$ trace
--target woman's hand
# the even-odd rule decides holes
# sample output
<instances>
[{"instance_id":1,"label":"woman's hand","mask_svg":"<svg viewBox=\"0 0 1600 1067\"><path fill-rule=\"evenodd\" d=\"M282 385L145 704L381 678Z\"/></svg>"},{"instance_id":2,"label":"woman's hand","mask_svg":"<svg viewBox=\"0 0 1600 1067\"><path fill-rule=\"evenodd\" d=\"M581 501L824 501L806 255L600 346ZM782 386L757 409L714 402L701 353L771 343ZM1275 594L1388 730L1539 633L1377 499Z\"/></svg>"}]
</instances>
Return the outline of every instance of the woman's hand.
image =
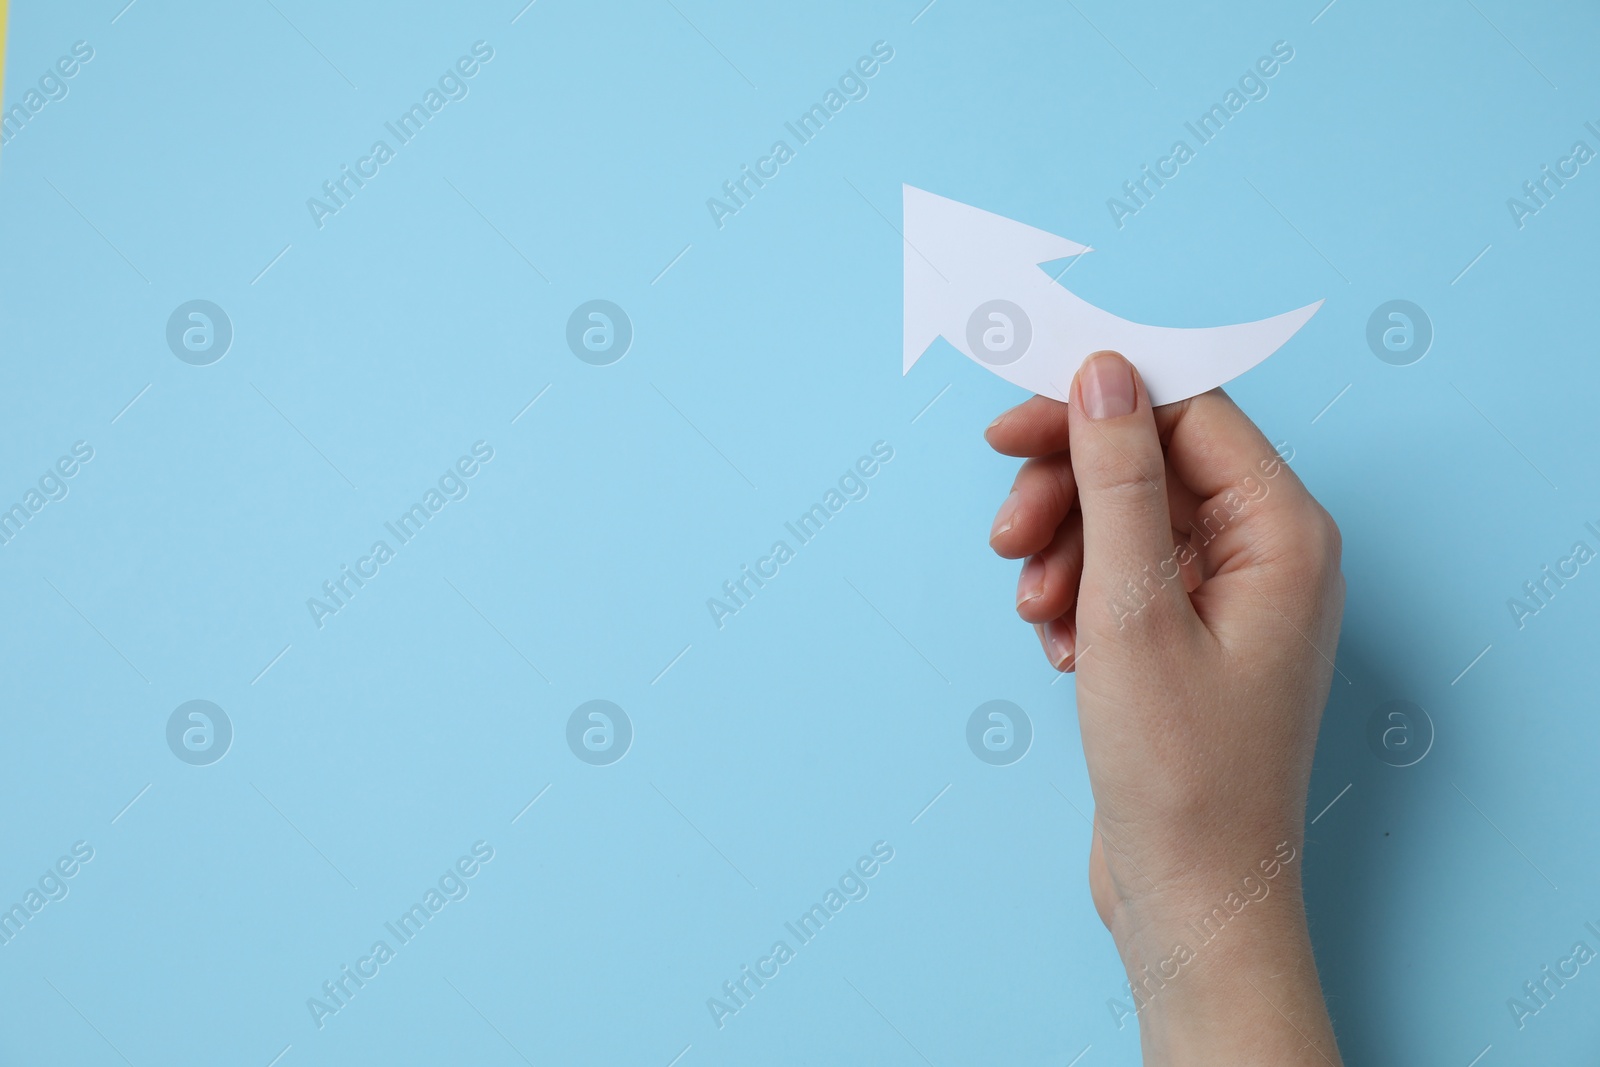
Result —
<instances>
[{"instance_id":1,"label":"woman's hand","mask_svg":"<svg viewBox=\"0 0 1600 1067\"><path fill-rule=\"evenodd\" d=\"M1343 598L1337 527L1258 430L1220 389L1153 412L1139 375L1120 355L1096 352L1074 378L1071 406L1037 397L1000 416L985 434L998 452L1027 458L994 524L990 544L1005 558L1027 558L1019 581L1016 610L1037 629L1047 657L1058 669L1076 672L1078 712L1096 810L1089 876L1094 900L1130 971L1129 1011L1140 1018L1148 1063L1309 1064L1339 1062L1310 955L1299 888L1298 856L1315 739L1331 678Z\"/></svg>"}]
</instances>

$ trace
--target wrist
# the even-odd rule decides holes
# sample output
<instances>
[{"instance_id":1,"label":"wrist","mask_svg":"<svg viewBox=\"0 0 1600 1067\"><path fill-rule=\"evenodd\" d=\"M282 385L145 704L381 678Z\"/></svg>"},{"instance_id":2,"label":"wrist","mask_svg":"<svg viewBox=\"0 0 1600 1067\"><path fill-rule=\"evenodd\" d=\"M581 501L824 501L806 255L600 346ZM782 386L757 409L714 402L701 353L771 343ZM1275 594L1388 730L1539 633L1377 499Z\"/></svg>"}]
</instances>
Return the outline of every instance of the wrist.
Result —
<instances>
[{"instance_id":1,"label":"wrist","mask_svg":"<svg viewBox=\"0 0 1600 1067\"><path fill-rule=\"evenodd\" d=\"M1118 847L1105 850L1106 879L1096 897L1103 917L1126 962L1137 956L1142 964L1165 958L1176 943L1195 949L1218 940L1227 929L1240 924L1261 925L1269 916L1280 922L1302 908L1299 848L1285 836L1257 833L1246 839L1225 840L1219 835L1202 835L1212 846L1203 857L1175 842L1141 850L1138 866ZM1158 854L1166 861L1151 861Z\"/></svg>"},{"instance_id":2,"label":"wrist","mask_svg":"<svg viewBox=\"0 0 1600 1067\"><path fill-rule=\"evenodd\" d=\"M1138 1022L1147 1065L1170 1067L1334 1066L1340 1062L1315 970L1298 874L1285 863L1270 879L1262 871L1233 883L1211 881L1123 902L1114 911L1110 925L1127 973L1128 985L1109 1005L1119 1028Z\"/></svg>"}]
</instances>

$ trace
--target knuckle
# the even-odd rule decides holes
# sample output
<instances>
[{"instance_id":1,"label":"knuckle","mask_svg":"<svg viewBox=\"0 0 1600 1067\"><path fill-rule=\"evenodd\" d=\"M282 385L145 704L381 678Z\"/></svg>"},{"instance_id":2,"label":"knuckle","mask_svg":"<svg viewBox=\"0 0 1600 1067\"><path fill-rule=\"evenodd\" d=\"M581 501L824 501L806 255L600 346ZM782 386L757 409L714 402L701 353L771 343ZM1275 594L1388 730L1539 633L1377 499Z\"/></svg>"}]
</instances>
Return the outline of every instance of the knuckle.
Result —
<instances>
[{"instance_id":1,"label":"knuckle","mask_svg":"<svg viewBox=\"0 0 1600 1067\"><path fill-rule=\"evenodd\" d=\"M1322 508L1322 513L1324 521L1324 541L1328 557L1334 567L1338 567L1342 559L1342 535L1338 525L1329 512Z\"/></svg>"},{"instance_id":2,"label":"knuckle","mask_svg":"<svg viewBox=\"0 0 1600 1067\"><path fill-rule=\"evenodd\" d=\"M1314 501L1308 501L1307 505L1298 509L1286 522L1283 530L1284 540L1284 555L1293 562L1297 570L1307 573L1316 573L1337 569L1342 551L1342 538L1337 526L1329 513Z\"/></svg>"},{"instance_id":3,"label":"knuckle","mask_svg":"<svg viewBox=\"0 0 1600 1067\"><path fill-rule=\"evenodd\" d=\"M1140 500L1161 493L1160 484L1137 457L1113 453L1098 455L1088 460L1078 475L1082 490L1104 497ZM1160 472L1161 468L1155 465L1154 470Z\"/></svg>"},{"instance_id":4,"label":"knuckle","mask_svg":"<svg viewBox=\"0 0 1600 1067\"><path fill-rule=\"evenodd\" d=\"M1308 515L1304 520L1305 530L1303 535L1309 553L1322 570L1336 567L1342 550L1342 539L1336 524L1328 512L1313 501L1310 506Z\"/></svg>"},{"instance_id":5,"label":"knuckle","mask_svg":"<svg viewBox=\"0 0 1600 1067\"><path fill-rule=\"evenodd\" d=\"M1048 459L1034 458L1024 463L1017 480L1017 485L1038 496L1048 513L1054 515L1063 514L1070 508L1071 498L1072 474L1070 464L1064 465Z\"/></svg>"}]
</instances>

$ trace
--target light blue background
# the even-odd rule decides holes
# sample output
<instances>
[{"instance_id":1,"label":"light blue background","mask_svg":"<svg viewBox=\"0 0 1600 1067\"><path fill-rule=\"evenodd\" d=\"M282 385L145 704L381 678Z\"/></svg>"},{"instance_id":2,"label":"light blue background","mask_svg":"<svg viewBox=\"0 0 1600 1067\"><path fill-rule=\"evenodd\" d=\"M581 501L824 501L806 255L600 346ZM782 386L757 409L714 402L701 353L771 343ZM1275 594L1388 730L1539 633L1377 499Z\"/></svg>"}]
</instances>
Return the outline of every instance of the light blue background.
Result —
<instances>
[{"instance_id":1,"label":"light blue background","mask_svg":"<svg viewBox=\"0 0 1600 1067\"><path fill-rule=\"evenodd\" d=\"M1519 1032L1505 1003L1600 921L1595 643L1600 571L1589 567L1520 631L1505 603L1600 519L1594 447L1594 255L1600 176L1589 166L1520 230L1505 203L1600 119L1597 13L1577 3L1242 3L1223 13L1185 4L716 4L708 0L356 5L16 2L4 80L8 106L79 39L96 55L0 154L0 497L7 506L80 438L96 456L0 554L5 762L0 897L9 904L79 839L96 856L0 955L0 1062L19 1064L633 1063L1136 1064L1139 1042L1106 1008L1123 977L1084 884L1091 804L1068 679L1058 681L1011 610L1015 566L991 555L985 534L1014 469L979 434L1019 393L942 343L901 376L899 190L905 181L1095 246L1067 277L1076 292L1131 319L1184 326L1240 321L1327 299L1300 336L1230 388L1342 525L1350 595L1311 796L1305 864L1318 957L1348 1063L1591 1063L1600 1039L1600 970L1588 967ZM720 1032L705 1003L879 839L896 850L870 887ZM320 631L304 605L478 439L496 450L470 487ZM479 39L495 59L321 230L304 204ZM305 1003L480 838L496 858L319 1031ZM721 631L704 605L880 439L895 459ZM1117 229L1105 204L1281 39L1295 58L1148 206ZM895 58L720 231L704 204L881 39ZM1438 731L1425 761L1396 770L1367 748L1366 721L1385 699L1420 703ZM594 368L565 348L567 315L592 297L620 303L637 331L626 359ZM237 736L221 763L192 768L165 747L166 717L196 697L225 707ZM991 698L1024 706L1037 736L1020 763L992 768L965 747L966 716ZM193 368L166 349L167 315L195 297L224 306L237 334L222 362ZM593 768L565 746L567 715L594 697L624 706L637 734L622 762ZM1366 347L1368 314L1394 297L1423 305L1437 332L1426 359L1391 367Z\"/></svg>"}]
</instances>

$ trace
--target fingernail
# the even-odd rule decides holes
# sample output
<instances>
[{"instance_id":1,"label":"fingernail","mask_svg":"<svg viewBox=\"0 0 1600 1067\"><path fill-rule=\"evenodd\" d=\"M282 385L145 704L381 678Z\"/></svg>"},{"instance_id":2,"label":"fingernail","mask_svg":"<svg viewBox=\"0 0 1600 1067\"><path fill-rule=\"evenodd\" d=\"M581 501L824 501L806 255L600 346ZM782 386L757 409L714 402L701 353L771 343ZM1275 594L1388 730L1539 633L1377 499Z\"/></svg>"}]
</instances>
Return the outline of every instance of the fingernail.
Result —
<instances>
[{"instance_id":1,"label":"fingernail","mask_svg":"<svg viewBox=\"0 0 1600 1067\"><path fill-rule=\"evenodd\" d=\"M1088 359L1078 373L1079 390L1084 412L1090 418L1096 420L1116 418L1131 414L1135 406L1135 389L1131 366L1121 357L1113 353L1097 353Z\"/></svg>"},{"instance_id":2,"label":"fingernail","mask_svg":"<svg viewBox=\"0 0 1600 1067\"><path fill-rule=\"evenodd\" d=\"M1035 556L1029 558L1022 570L1019 579L1016 605L1019 609L1028 602L1041 596L1044 590L1045 567L1040 557Z\"/></svg>"},{"instance_id":3,"label":"fingernail","mask_svg":"<svg viewBox=\"0 0 1600 1067\"><path fill-rule=\"evenodd\" d=\"M1002 414L992 421L986 428L984 432L986 440L992 432L1004 422L1008 419L1009 411Z\"/></svg>"},{"instance_id":4,"label":"fingernail","mask_svg":"<svg viewBox=\"0 0 1600 1067\"><path fill-rule=\"evenodd\" d=\"M1057 618L1046 624L1045 631L1049 659L1055 668L1064 671L1074 652L1074 645L1065 622Z\"/></svg>"},{"instance_id":5,"label":"fingernail","mask_svg":"<svg viewBox=\"0 0 1600 1067\"><path fill-rule=\"evenodd\" d=\"M1010 530L1014 524L1016 511L1019 505L1017 492L1013 490L1003 503L998 512L991 530L990 541Z\"/></svg>"}]
</instances>

